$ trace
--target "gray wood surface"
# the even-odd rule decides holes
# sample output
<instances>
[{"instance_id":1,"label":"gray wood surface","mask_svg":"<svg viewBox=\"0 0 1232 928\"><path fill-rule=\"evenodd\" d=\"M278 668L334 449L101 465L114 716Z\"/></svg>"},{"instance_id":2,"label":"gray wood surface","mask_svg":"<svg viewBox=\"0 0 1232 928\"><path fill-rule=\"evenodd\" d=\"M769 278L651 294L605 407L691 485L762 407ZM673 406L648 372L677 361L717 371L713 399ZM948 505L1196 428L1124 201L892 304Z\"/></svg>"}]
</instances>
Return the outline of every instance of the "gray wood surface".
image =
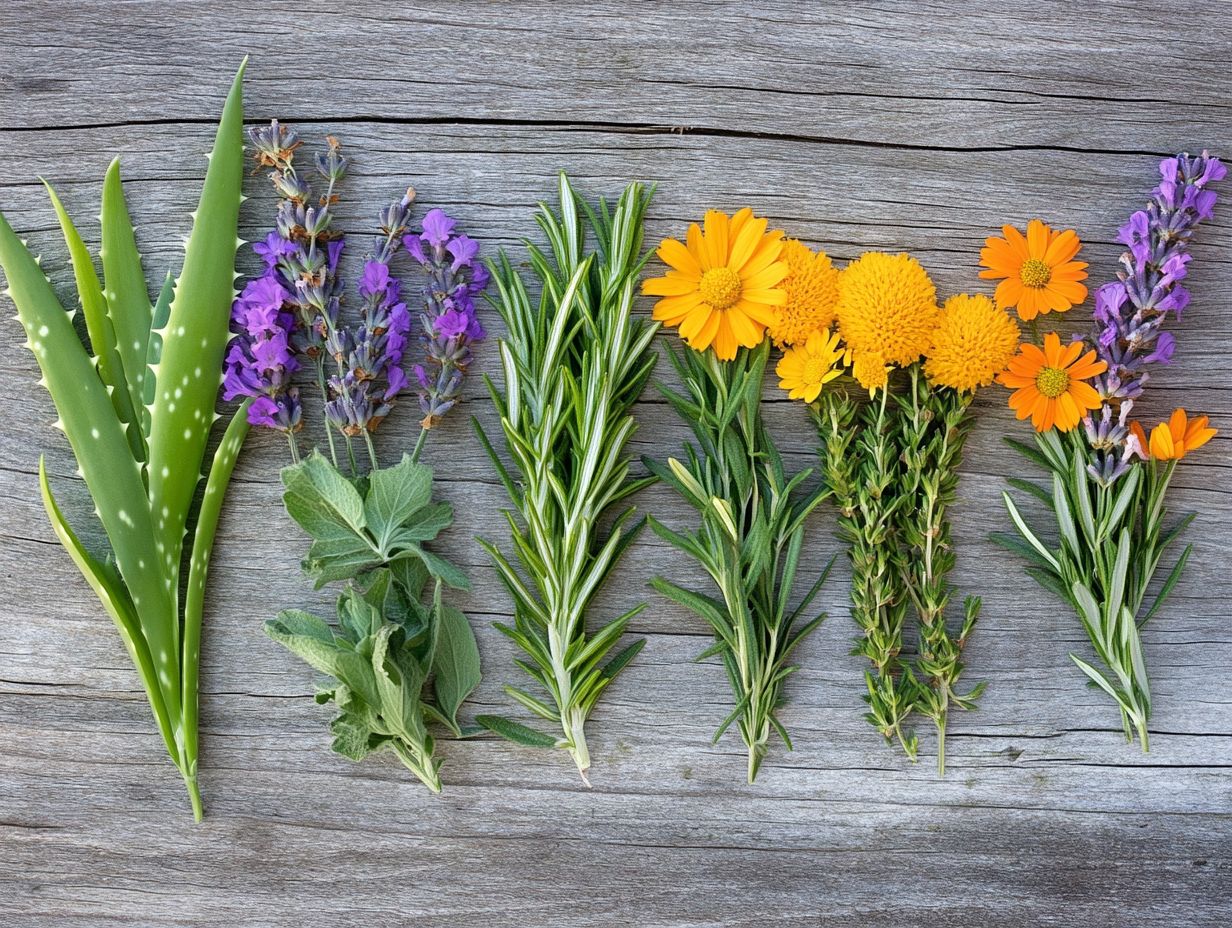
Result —
<instances>
[{"instance_id":1,"label":"gray wood surface","mask_svg":"<svg viewBox=\"0 0 1232 928\"><path fill-rule=\"evenodd\" d=\"M1232 700L1228 695L1232 431L1232 235L1228 202L1199 235L1176 364L1153 380L1145 409L1159 417L1176 405L1209 412L1222 434L1178 472L1174 506L1200 510L1188 575L1145 636L1156 696L1150 756L1125 745L1110 703L1086 688L1066 653L1088 647L1075 619L986 539L1005 523L998 493L1020 464L999 442L1014 426L1000 390L982 396L956 515L960 589L984 596L985 618L970 648L970 676L990 681L982 712L952 719L949 775L936 779L927 732L922 762L910 766L864 723L841 568L823 595L832 616L802 650L785 717L797 751L773 750L755 787L745 785L739 740L709 741L730 700L721 668L689 661L709 640L699 622L646 589L652 573L687 576L690 564L647 534L629 554L598 608L605 616L650 597L635 629L649 645L601 704L591 726L594 789L583 787L567 758L486 739L445 744L447 791L433 799L390 758L354 765L330 753L311 671L261 634L261 622L283 606L328 607L296 574L304 543L278 504L279 439L254 433L235 473L212 572L202 677L202 777L208 820L195 827L118 637L44 521L34 472L41 449L78 525L90 524L72 462L15 321L0 323L0 387L9 408L0 442L0 924L17 928L190 925L736 926L755 925L1224 925L1232 907ZM312 139L336 131L355 160L340 214L349 234L365 233L379 204L410 182L492 250L533 232L530 210L564 167L589 194L614 194L628 178L658 183L648 235L677 234L707 206L749 206L844 261L869 248L911 250L948 293L976 287L977 248L992 228L1038 215L1081 232L1097 280L1111 273L1116 229L1152 185L1159 156L1206 145L1232 156L1232 5L1124 3L620 4L314 2L192 3L9 0L0 14L0 209L39 250L56 285L71 280L37 176L53 180L92 243L100 178L111 155L121 154L148 272L175 265L223 91L242 53L252 53L245 98L250 121L282 117ZM473 535L500 535L502 493L462 416L455 414L427 451L459 516L448 550L471 571L475 590L461 601L478 632L487 676L471 710L510 711L499 685L517 679L509 643L489 628L510 606ZM814 439L802 409L768 389L765 409L793 466L808 466ZM650 395L638 407L637 453L674 453L685 431ZM808 561L815 572L836 549L829 510L812 521ZM270 224L270 196L254 178L241 221L250 238ZM414 411L402 408L379 436L386 457L411 442ZM689 517L661 488L639 500L671 524ZM465 411L493 420L476 382ZM480 368L495 371L493 343L480 351Z\"/></svg>"}]
</instances>

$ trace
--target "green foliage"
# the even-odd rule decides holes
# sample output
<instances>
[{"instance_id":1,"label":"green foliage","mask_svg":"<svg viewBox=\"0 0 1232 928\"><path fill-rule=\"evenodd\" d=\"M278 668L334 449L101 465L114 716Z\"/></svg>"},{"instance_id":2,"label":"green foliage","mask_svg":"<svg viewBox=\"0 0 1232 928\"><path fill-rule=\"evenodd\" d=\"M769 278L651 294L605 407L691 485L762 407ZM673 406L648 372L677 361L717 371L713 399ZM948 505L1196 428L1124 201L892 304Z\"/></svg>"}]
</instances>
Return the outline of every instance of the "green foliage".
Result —
<instances>
[{"instance_id":1,"label":"green foliage","mask_svg":"<svg viewBox=\"0 0 1232 928\"><path fill-rule=\"evenodd\" d=\"M422 547L453 522L450 506L432 501L433 470L404 454L400 463L359 478L348 478L317 452L282 471L286 510L313 540L303 567L318 588L330 581L349 580L338 599L336 628L310 613L288 609L264 625L268 635L335 682L317 693L318 703L333 702L339 713L331 724L334 751L357 762L377 750L389 750L433 792L441 792L440 767L429 723L441 723L456 737L466 736L458 720L459 708L481 681L479 652L473 632L463 613L441 602L443 584L464 588L467 582L462 570ZM433 587L430 605L420 601L429 578Z\"/></svg>"},{"instance_id":2,"label":"green foliage","mask_svg":"<svg viewBox=\"0 0 1232 928\"><path fill-rule=\"evenodd\" d=\"M428 730L429 721L442 723L457 737L464 736L456 717L457 709L480 682L480 659L473 632L461 613L441 604L441 580L435 580L431 606L419 603L420 590L411 589L386 566L365 573L362 586L350 584L338 598L336 628L310 613L289 609L265 624L266 634L334 681L317 692L318 703L334 702L339 712L331 724L333 751L357 762L376 751L389 750L433 792L441 792L440 762L434 755L434 740Z\"/></svg>"},{"instance_id":3,"label":"green foliage","mask_svg":"<svg viewBox=\"0 0 1232 928\"><path fill-rule=\"evenodd\" d=\"M0 215L0 261L20 320L49 391L108 540L110 550L102 559L88 551L62 515L40 460L40 490L54 530L114 621L138 670L167 750L185 780L197 819L203 814L197 780L197 685L200 621L206 575L223 495L247 427L245 407L241 407L209 464L205 467L229 327L242 173L242 65L224 107L180 277L174 285L169 317L158 331L116 162L108 170L103 189L101 257L105 282L101 283L92 258L59 198L48 185L72 265L89 344L87 349L35 257ZM180 603L182 561L190 561L190 580L182 613ZM204 468L209 477L202 502L193 500ZM185 551L186 527L196 522L190 547Z\"/></svg>"},{"instance_id":4,"label":"green foliage","mask_svg":"<svg viewBox=\"0 0 1232 928\"><path fill-rule=\"evenodd\" d=\"M909 599L896 548L896 533L902 509L910 503L907 495L899 492L900 457L895 434L896 407L884 388L873 400L859 406L841 387L824 391L814 413L819 432L824 484L832 491L838 511L838 536L847 543L851 570L851 615L861 631L852 653L865 657L871 665L865 672L867 719L887 740L896 740L913 761L919 746L915 732L904 726L915 705L920 685L901 654Z\"/></svg>"},{"instance_id":5,"label":"green foliage","mask_svg":"<svg viewBox=\"0 0 1232 928\"><path fill-rule=\"evenodd\" d=\"M973 395L942 387L930 387L918 363L907 370L909 384L905 393L896 397L899 407L898 441L902 471L899 493L906 501L897 509L897 547L898 569L918 622L919 642L912 677L918 684L914 692L914 709L933 721L938 734L938 773L945 773L945 745L949 708L973 710L985 686L983 681L964 694L956 689L964 669L963 650L979 619L980 599L970 595L963 603L963 620L956 634L951 634L946 615L952 592L948 577L956 562L947 510L956 497L962 453L972 422L969 411Z\"/></svg>"},{"instance_id":6,"label":"green foliage","mask_svg":"<svg viewBox=\"0 0 1232 928\"><path fill-rule=\"evenodd\" d=\"M972 423L969 413L972 394L929 385L919 363L905 370L906 387L881 389L868 403L859 404L838 385L824 393L813 411L821 442L824 481L834 494L839 513L839 535L847 544L852 570L852 615L861 631L853 651L870 661L865 676L866 719L889 741L896 741L913 761L919 750L918 737L908 724L914 712L930 719L938 732L937 771L944 773L947 723L951 708L974 710L985 686L982 682L961 694L957 687L965 668L962 653L979 617L980 598L968 596L963 605L963 622L952 632L946 614L953 593L948 578L956 563L947 511L956 494L964 445ZM916 655L904 654L904 625L913 614L919 631Z\"/></svg>"},{"instance_id":7,"label":"green foliage","mask_svg":"<svg viewBox=\"0 0 1232 928\"><path fill-rule=\"evenodd\" d=\"M514 507L508 515L513 552L521 571L495 545L484 543L514 601L514 626L496 625L531 658L517 663L544 689L549 701L512 686L505 689L520 705L560 728L559 746L569 751L584 779L590 763L583 727L601 693L642 646L640 640L609 656L643 603L591 634L587 627L588 606L645 521L630 522L632 507L617 515L606 533L600 528L607 515L649 481L631 478L625 448L637 426L629 410L647 382L656 360L650 344L657 327L631 315L637 283L648 255L642 249L643 216L651 194L636 183L626 188L613 210L603 200L592 210L561 174L559 213L542 204L536 219L550 246L547 252L527 242L530 264L541 294L535 306L524 283L505 254L491 267L498 294L494 300L508 331L500 346L505 390L488 383L512 467L506 465L476 421L476 428ZM498 734L527 744L526 728L488 717L482 722Z\"/></svg>"},{"instance_id":8,"label":"green foliage","mask_svg":"<svg viewBox=\"0 0 1232 928\"><path fill-rule=\"evenodd\" d=\"M758 349L742 349L732 362L719 361L711 352L669 349L669 355L686 389L682 394L660 385L661 392L692 430L698 444L686 446L685 460L669 459L666 465L646 459L647 466L699 513L699 526L695 532L679 533L651 518L652 529L664 540L693 557L714 581L719 598L692 591L660 576L651 582L660 593L695 612L712 627L716 643L701 656L720 656L732 686L735 707L715 733L715 741L735 721L748 751L747 778L752 783L766 754L772 730L791 748L791 742L778 716L786 678L797 668L788 662L798 644L820 624L825 614L809 616L809 608L829 573L829 565L800 602L792 606L793 590L803 544L805 519L828 493L824 488L807 492L799 489L812 472L809 468L789 478L779 453L760 417L760 395L770 345L767 340Z\"/></svg>"},{"instance_id":9,"label":"green foliage","mask_svg":"<svg viewBox=\"0 0 1232 928\"><path fill-rule=\"evenodd\" d=\"M380 566L406 559L419 560L431 575L458 589L468 589L468 580L459 568L426 550L422 544L433 539L452 522L452 509L448 504L431 502L432 469L404 455L399 465L374 471L365 481L352 482L316 450L308 458L283 470L284 502L288 512L314 540L302 567L318 588L332 581L348 579Z\"/></svg>"},{"instance_id":10,"label":"green foliage","mask_svg":"<svg viewBox=\"0 0 1232 928\"><path fill-rule=\"evenodd\" d=\"M1165 530L1168 513L1163 501L1177 462L1136 461L1119 480L1106 484L1094 479L1087 470L1093 459L1085 438L1075 430L1066 439L1053 430L1036 435L1036 448L1010 441L1028 460L1044 468L1052 478L1043 486L1019 479L1010 482L1046 505L1056 523L1058 539L1051 542L1041 537L1008 491L1002 495L1018 535L994 534L993 539L1029 562L1027 572L1044 587L1067 601L1080 619L1103 670L1072 653L1071 658L1092 684L1110 696L1120 708L1123 729L1130 742L1136 734L1144 752L1149 750L1151 692L1141 642L1141 628L1156 614L1180 578L1193 547L1185 546L1152 598L1148 595L1165 554L1196 515L1186 514Z\"/></svg>"}]
</instances>

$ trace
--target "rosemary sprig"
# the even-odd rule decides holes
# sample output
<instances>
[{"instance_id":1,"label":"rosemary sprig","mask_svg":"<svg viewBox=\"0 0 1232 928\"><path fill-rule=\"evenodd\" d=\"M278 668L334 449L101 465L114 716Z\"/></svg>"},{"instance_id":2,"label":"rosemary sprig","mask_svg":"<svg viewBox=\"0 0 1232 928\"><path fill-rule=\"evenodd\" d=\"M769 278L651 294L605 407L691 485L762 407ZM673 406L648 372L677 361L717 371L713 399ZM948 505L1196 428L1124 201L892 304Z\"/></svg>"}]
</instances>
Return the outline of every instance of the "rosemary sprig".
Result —
<instances>
[{"instance_id":1,"label":"rosemary sprig","mask_svg":"<svg viewBox=\"0 0 1232 928\"><path fill-rule=\"evenodd\" d=\"M896 397L899 404L902 483L899 491L905 502L898 510L899 543L897 548L900 576L916 614L919 630L918 654L915 661L916 693L915 709L933 721L938 733L938 773L944 775L947 719L951 706L972 710L986 685L982 681L966 694L957 693L956 686L963 671L962 652L980 614L980 599L971 595L964 600L964 620L957 637L950 634L945 615L952 590L947 578L956 563L947 512L955 497L963 448L973 420L968 413L974 393L929 386L918 363L907 369L909 384L906 393Z\"/></svg>"},{"instance_id":2,"label":"rosemary sprig","mask_svg":"<svg viewBox=\"0 0 1232 928\"><path fill-rule=\"evenodd\" d=\"M734 721L748 750L747 778L753 783L774 730L791 750L792 743L778 716L784 682L797 668L787 662L797 645L824 620L822 613L799 625L830 572L829 565L797 606L788 608L803 544L805 519L827 493L825 488L802 494L796 491L812 472L810 468L788 478L780 454L760 418L761 388L770 345L768 340L756 349L742 349L732 362L719 361L712 352L667 349L687 392L681 394L660 384L660 390L693 431L698 446L686 445L686 461L670 458L665 465L645 458L646 465L699 513L700 525L694 533L678 533L652 518L655 533L699 562L719 588L719 598L699 593L658 576L651 583L663 595L691 609L711 625L716 641L697 660L719 654L727 671L737 705L714 733L716 742Z\"/></svg>"},{"instance_id":3,"label":"rosemary sprig","mask_svg":"<svg viewBox=\"0 0 1232 928\"><path fill-rule=\"evenodd\" d=\"M852 573L851 591L852 617L861 630L852 653L865 657L872 666L865 671L867 719L888 741L896 740L913 761L919 745L915 733L904 724L915 706L920 687L908 665L902 660L903 632L909 601L895 549L895 534L899 511L908 501L900 492L901 462L897 442L895 409L885 388L869 402L860 405L842 388L823 391L820 404L812 408L819 433L824 483L833 494L839 511L838 535L847 544Z\"/></svg>"},{"instance_id":4,"label":"rosemary sprig","mask_svg":"<svg viewBox=\"0 0 1232 928\"><path fill-rule=\"evenodd\" d=\"M518 703L561 729L557 745L569 751L585 781L591 763L583 727L601 693L645 644L642 638L609 656L643 602L591 634L587 628L587 610L610 571L644 525L644 519L629 524L632 506L618 515L606 533L599 527L606 514L654 478L632 479L625 448L637 426L629 411L651 374L657 357L649 346L658 326L632 316L635 288L648 256L642 249L643 217L652 193L639 184L628 185L613 210L602 199L593 211L561 174L559 213L542 203L536 219L549 244L549 254L527 242L530 265L542 292L537 306L532 303L524 283L504 253L491 268L498 293L495 303L508 329L500 345L505 390L488 383L513 468L507 468L480 427L475 425L514 507L507 515L518 571L496 545L484 543L514 601L515 625L495 625L531 658L515 662L546 690L547 700L512 685L504 688ZM529 744L543 744L543 736L496 716L478 719L496 733ZM593 251L588 253L587 232L594 237Z\"/></svg>"}]
</instances>

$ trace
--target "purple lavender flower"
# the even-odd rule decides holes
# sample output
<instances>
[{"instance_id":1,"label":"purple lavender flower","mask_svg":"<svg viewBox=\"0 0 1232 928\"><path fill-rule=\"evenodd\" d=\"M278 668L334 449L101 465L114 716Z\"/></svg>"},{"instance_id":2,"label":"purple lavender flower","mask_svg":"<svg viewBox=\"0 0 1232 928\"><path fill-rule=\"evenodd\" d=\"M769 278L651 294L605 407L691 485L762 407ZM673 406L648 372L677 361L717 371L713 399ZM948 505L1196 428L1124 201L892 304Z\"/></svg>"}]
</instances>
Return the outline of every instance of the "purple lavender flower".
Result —
<instances>
[{"instance_id":1,"label":"purple lavender flower","mask_svg":"<svg viewBox=\"0 0 1232 928\"><path fill-rule=\"evenodd\" d=\"M223 400L231 400L241 396L255 398L248 411L248 420L251 424L269 427L291 433L301 428L302 412L298 391L291 383L291 376L299 367L290 346L290 334L294 324L294 315L285 308L291 296L270 267L265 275L249 282L233 304L231 329L237 336L231 343L225 358Z\"/></svg>"},{"instance_id":2,"label":"purple lavender flower","mask_svg":"<svg viewBox=\"0 0 1232 928\"><path fill-rule=\"evenodd\" d=\"M335 327L326 340L325 348L338 364L338 372L328 380L329 396L325 409L327 420L346 437L369 436L388 414L407 380L401 364L411 326L410 314L401 298L401 281L390 272L390 263L400 246L409 218L414 191L409 189L403 199L381 211L380 220L384 237L375 255L367 258L358 286L358 293L362 300L360 320L354 327Z\"/></svg>"},{"instance_id":3,"label":"purple lavender flower","mask_svg":"<svg viewBox=\"0 0 1232 928\"><path fill-rule=\"evenodd\" d=\"M1212 216L1217 194L1206 186L1225 177L1226 167L1205 152L1198 156L1183 154L1160 162L1161 180L1145 210L1136 211L1119 231L1118 240L1128 247L1121 257L1116 281L1105 284L1096 291L1094 313L1097 329L1090 341L1109 368L1093 382L1103 401L1099 422L1086 419L1086 431L1096 458L1089 469L1093 477L1107 485L1128 470L1134 447L1128 431L1129 416L1149 377L1146 367L1154 363L1171 363L1176 339L1162 329L1170 314L1179 317L1191 298L1182 283L1192 257L1188 251L1189 241L1199 222Z\"/></svg>"},{"instance_id":4,"label":"purple lavender flower","mask_svg":"<svg viewBox=\"0 0 1232 928\"><path fill-rule=\"evenodd\" d=\"M419 340L424 352L424 361L413 367L423 414L422 429L432 429L459 400L463 381L472 358L470 345L483 339L486 334L476 315L475 299L485 288L489 280L489 273L477 259L479 244L463 234L455 234L456 221L440 209L433 209L424 216L421 234L406 236L405 243L408 253L422 266L428 277L428 283L423 292L423 308L420 312Z\"/></svg>"}]
</instances>

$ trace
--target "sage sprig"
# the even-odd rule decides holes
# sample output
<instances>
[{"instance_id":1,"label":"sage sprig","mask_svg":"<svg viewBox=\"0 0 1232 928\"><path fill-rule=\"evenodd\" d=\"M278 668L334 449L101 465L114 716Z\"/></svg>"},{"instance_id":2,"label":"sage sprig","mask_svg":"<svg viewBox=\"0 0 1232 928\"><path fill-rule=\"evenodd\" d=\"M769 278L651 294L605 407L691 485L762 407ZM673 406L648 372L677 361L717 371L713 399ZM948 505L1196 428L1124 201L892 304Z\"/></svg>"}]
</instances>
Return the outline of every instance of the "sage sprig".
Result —
<instances>
[{"instance_id":1,"label":"sage sprig","mask_svg":"<svg viewBox=\"0 0 1232 928\"><path fill-rule=\"evenodd\" d=\"M302 610L285 610L264 626L268 635L336 682L317 690L318 703L334 702L340 712L331 724L333 750L355 761L387 748L433 792L441 792L440 766L427 722L439 722L458 738L465 734L457 718L458 708L480 682L480 659L474 635L464 615L442 601L442 584L468 589L466 577L455 565L423 547L452 523L452 507L432 500L433 470L404 455L399 465L376 469L366 478L350 480L318 451L283 470L286 510L313 539L303 567L318 587L331 580L350 580L338 599L336 628ZM421 602L428 580L432 580L430 605Z\"/></svg>"},{"instance_id":2,"label":"sage sprig","mask_svg":"<svg viewBox=\"0 0 1232 928\"><path fill-rule=\"evenodd\" d=\"M645 644L639 639L613 652L630 622L646 605L641 603L592 633L588 627L589 608L608 575L644 525L645 519L630 523L634 508L628 507L607 524L604 517L654 478L632 478L625 448L638 426L630 413L657 360L650 346L657 327L632 316L635 288L648 256L642 249L643 218L651 193L637 183L628 186L612 209L603 199L593 210L561 174L558 211L542 203L536 219L548 242L548 252L527 242L531 271L541 291L537 306L506 254L492 265L497 307L508 330L500 345L504 386L488 384L512 467L507 466L476 420L476 428L514 508L507 515L516 567L494 543L483 542L514 602L514 625L496 624L530 659L515 661L542 689L546 698L512 685L504 688L518 703L559 729L560 737L552 740L524 726L493 716L476 719L499 734L530 745L555 744L569 753L585 781L591 763L584 726L602 692Z\"/></svg>"},{"instance_id":3,"label":"sage sprig","mask_svg":"<svg viewBox=\"0 0 1232 928\"><path fill-rule=\"evenodd\" d=\"M113 162L104 181L101 216L103 281L70 216L48 184L72 264L89 344L85 346L37 260L0 215L0 260L21 322L59 416L56 425L68 438L110 546L103 556L88 549L68 523L53 494L43 460L39 464L40 490L54 531L111 616L138 671L167 751L184 779L196 820L203 816L198 775L198 667L205 584L224 494L247 429L246 404L233 416L207 467L206 451L219 416L215 412L232 298L243 163L242 64L225 103L179 278L164 283L157 304L152 303L121 184L118 161ZM195 500L205 467L205 492ZM182 561L187 559L187 581L181 585Z\"/></svg>"},{"instance_id":4,"label":"sage sprig","mask_svg":"<svg viewBox=\"0 0 1232 928\"><path fill-rule=\"evenodd\" d=\"M696 659L720 656L731 684L735 706L715 732L714 742L735 722L747 749L747 780L754 783L773 732L778 734L790 750L793 744L779 716L785 681L798 668L789 662L798 644L822 623L825 614L812 614L809 609L830 571L829 564L798 603L791 602L804 541L804 520L827 494L827 489L800 490L812 472L809 468L790 477L760 414L761 391L770 345L766 340L757 348L740 350L733 361L720 361L713 352L667 349L686 391L682 393L660 384L662 394L691 429L698 444L686 446L685 459L669 458L665 465L645 457L646 466L700 514L696 531L678 532L652 517L653 532L700 563L719 591L717 598L658 576L651 582L657 591L701 616L713 630L715 642Z\"/></svg>"}]
</instances>

